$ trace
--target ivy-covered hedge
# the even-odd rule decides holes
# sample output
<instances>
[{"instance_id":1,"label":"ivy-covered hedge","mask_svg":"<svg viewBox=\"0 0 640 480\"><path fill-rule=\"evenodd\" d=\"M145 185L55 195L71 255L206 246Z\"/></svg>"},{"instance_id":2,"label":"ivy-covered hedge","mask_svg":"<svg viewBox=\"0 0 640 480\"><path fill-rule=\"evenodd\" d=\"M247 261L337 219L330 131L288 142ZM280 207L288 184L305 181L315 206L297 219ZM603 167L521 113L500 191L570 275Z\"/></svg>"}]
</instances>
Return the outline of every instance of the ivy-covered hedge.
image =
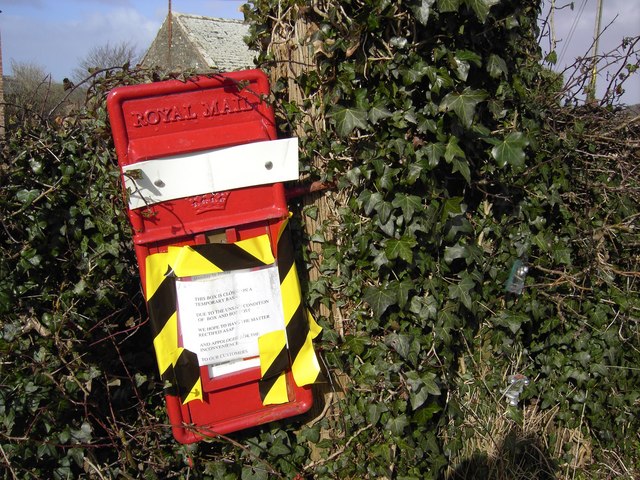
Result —
<instances>
[{"instance_id":1,"label":"ivy-covered hedge","mask_svg":"<svg viewBox=\"0 0 640 480\"><path fill-rule=\"evenodd\" d=\"M0 264L0 311L2 315L0 413L4 478L77 478L82 473L94 477L106 464L122 459L122 465L135 464L140 449L129 459L131 445L139 446L154 410L146 411L146 405L159 401L160 390L147 375L154 363L147 335L137 331L145 316L131 248L130 233L124 219L118 186L118 177L104 104L105 88L116 80L127 81L127 75L120 75L90 90L86 108L67 118L9 119L0 170L2 225L2 260Z\"/></svg>"},{"instance_id":2,"label":"ivy-covered hedge","mask_svg":"<svg viewBox=\"0 0 640 480\"><path fill-rule=\"evenodd\" d=\"M562 79L541 67L536 23L540 2L464 0L426 0L411 2L352 0L303 6L298 2L257 2L252 15L257 43L271 47L262 58L268 70L280 59L272 42L287 31L315 53L315 65L294 80L307 99L292 105L287 77L275 84L284 131L305 130L302 155L317 178L338 184L340 206L310 240L324 242L320 279L309 284L310 298L338 303L342 331L325 334L325 356L331 369L348 379L339 422L324 421L332 441L321 444L328 459L315 471L321 476L421 478L460 474L471 460L482 463L489 473L503 467L509 476L548 478L589 465L616 463L612 450L623 458L620 473L632 476L638 467L639 360L638 301L638 162L637 125L615 108L560 108ZM529 377L519 408L508 407L503 394L513 373ZM506 290L513 266L521 263L529 268L523 292ZM515 453L530 438L528 468L520 469ZM547 429L530 430L532 413L547 418ZM327 130L319 133L310 111L328 120ZM480 437L490 444L484 452L473 448ZM300 30L299 16L305 16L309 39ZM307 221L314 221L316 209L309 207ZM313 171L319 158L324 167Z\"/></svg>"},{"instance_id":3,"label":"ivy-covered hedge","mask_svg":"<svg viewBox=\"0 0 640 480\"><path fill-rule=\"evenodd\" d=\"M304 45L314 49L316 66L293 80L308 97L300 103L290 103L285 78L272 85L283 137L302 125L301 155L309 174L336 184L334 216L309 240L323 245L320 279L306 284L310 305L336 303L342 319L320 318L326 330L318 348L328 367L327 409L315 417L275 423L189 447L176 444L170 434L127 225L104 102L110 87L158 79L148 71L115 70L91 86L85 107L67 118L9 121L0 173L0 315L0 462L4 478L479 478L594 477L610 473L631 479L640 470L638 283L638 123L613 108L562 108L556 102L559 78L540 67L535 35L538 2L475 0L425 0L417 1L347 0L312 4L256 1L244 11L254 26L254 43L263 47L262 67L271 70L270 45L276 28L294 33L293 23L301 16L317 27ZM512 373L530 378L517 407L508 407L503 394ZM504 290L517 260L529 267L522 292ZM312 111L326 120L326 130L320 132L307 116ZM307 206L301 218L312 222L316 210ZM321 158L323 169L311 166Z\"/></svg>"}]
</instances>

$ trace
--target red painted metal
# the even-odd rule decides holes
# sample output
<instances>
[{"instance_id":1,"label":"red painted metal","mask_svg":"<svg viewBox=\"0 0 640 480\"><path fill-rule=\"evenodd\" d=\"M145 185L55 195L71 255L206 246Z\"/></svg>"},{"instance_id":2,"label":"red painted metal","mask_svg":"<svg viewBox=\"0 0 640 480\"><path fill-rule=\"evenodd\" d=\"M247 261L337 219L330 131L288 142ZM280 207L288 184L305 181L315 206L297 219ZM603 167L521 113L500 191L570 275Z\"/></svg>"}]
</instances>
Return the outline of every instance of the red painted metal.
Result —
<instances>
[{"instance_id":1,"label":"red painted metal","mask_svg":"<svg viewBox=\"0 0 640 480\"><path fill-rule=\"evenodd\" d=\"M258 69L238 72L196 77L185 82L174 80L142 85L119 87L110 92L107 103L118 161L121 168L142 161L277 138L273 109L265 101L269 91L267 76ZM208 235L215 233L225 235L228 241L237 241L266 233L271 236L275 256L279 228L288 216L288 207L282 182L178 199L127 211L133 230L133 240L142 282L145 289L145 260L148 255L165 251L169 246L205 243ZM263 406L260 398L257 384L261 369L255 368L213 379L209 378L208 367L202 366L200 372L204 394L203 401L195 400L183 405L177 396L166 395L167 410L175 438L182 443L193 443L205 437L223 434L304 413L313 403L310 387L297 387L289 371L287 375L290 402L280 405Z\"/></svg>"}]
</instances>

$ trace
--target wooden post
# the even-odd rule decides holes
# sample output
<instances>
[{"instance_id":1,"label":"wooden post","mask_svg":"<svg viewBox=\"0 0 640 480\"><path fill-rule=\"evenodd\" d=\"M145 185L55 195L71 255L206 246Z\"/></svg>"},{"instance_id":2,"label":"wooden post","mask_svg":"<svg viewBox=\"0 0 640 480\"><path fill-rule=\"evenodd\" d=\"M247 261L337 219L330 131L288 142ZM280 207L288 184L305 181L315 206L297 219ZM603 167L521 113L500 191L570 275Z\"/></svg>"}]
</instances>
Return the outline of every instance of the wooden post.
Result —
<instances>
[{"instance_id":1,"label":"wooden post","mask_svg":"<svg viewBox=\"0 0 640 480\"><path fill-rule=\"evenodd\" d=\"M289 101L302 106L307 99L303 91L296 82L296 78L306 71L316 69L314 48L311 39L313 34L318 30L318 26L310 20L306 12L311 7L296 7L280 13L279 21L275 23L269 48L275 60L275 66L271 70L271 82L273 86L279 81L286 80ZM302 200L305 206L312 205L317 208L317 215L315 219L305 217L305 232L310 238L319 231L323 231L326 240L331 240L331 230L322 226L333 221L331 199L330 194L321 192L308 195ZM326 129L324 117L318 114L311 101L312 106L304 114L307 122L313 126L313 131L321 133ZM311 281L317 280L319 276L319 264L322 258L322 245L313 241L310 245L311 251L318 255L318 260L314 262L308 274ZM341 314L334 305L330 311L322 304L318 310L319 315L333 318L334 325L337 331L342 334ZM327 166L322 158L314 157L313 166L320 171ZM300 138L306 136L303 124L296 126L295 134Z\"/></svg>"},{"instance_id":2,"label":"wooden post","mask_svg":"<svg viewBox=\"0 0 640 480\"><path fill-rule=\"evenodd\" d=\"M316 68L315 55L312 37L319 27L306 14L312 6L290 8L285 12L278 12L278 18L274 21L271 42L267 50L274 56L275 64L270 72L272 85L276 85L279 80L287 83L288 101L303 106L308 98L295 80L303 73ZM307 415L310 426L327 416L332 424L338 423L342 415L337 400L344 397L344 388L349 382L345 375L335 369L328 373L327 383L314 384L314 405ZM333 214L337 202L335 193L317 192L303 197L303 206L314 205L317 209L316 219L305 217L305 233L310 238L320 230L327 241L332 241L332 227L337 223ZM315 313L328 318L333 322L334 329L343 337L344 332L341 311L332 300L330 309L321 304ZM320 134L327 129L322 112L318 112L310 101L311 108L304 112L305 122L313 125L313 131ZM322 244L311 242L309 249L319 257L313 262L308 274L311 281L317 280L320 276L319 265L322 259ZM320 171L326 168L325 160L316 156L312 161L313 167ZM333 438L336 431L332 428L321 428L321 438ZM295 133L299 138L306 137L303 124L296 126ZM317 460L321 454L317 451L311 451L311 458Z\"/></svg>"}]
</instances>

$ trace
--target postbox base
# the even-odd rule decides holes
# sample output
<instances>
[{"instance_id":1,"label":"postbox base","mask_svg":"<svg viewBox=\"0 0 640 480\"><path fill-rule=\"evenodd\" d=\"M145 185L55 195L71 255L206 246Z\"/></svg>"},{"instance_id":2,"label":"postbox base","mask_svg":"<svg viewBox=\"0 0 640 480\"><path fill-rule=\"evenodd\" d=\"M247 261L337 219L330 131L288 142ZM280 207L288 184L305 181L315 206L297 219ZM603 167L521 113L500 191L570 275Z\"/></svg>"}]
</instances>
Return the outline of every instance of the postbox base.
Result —
<instances>
[{"instance_id":1,"label":"postbox base","mask_svg":"<svg viewBox=\"0 0 640 480\"><path fill-rule=\"evenodd\" d=\"M289 402L276 405L263 405L260 398L257 382L252 382L213 392L206 392L203 396L203 400L194 400L182 405L179 396L166 395L167 410L174 437L179 443L188 444L260 425L271 422L306 413L313 406L312 386L298 387L295 383L290 372L287 372L287 379L289 386Z\"/></svg>"}]
</instances>

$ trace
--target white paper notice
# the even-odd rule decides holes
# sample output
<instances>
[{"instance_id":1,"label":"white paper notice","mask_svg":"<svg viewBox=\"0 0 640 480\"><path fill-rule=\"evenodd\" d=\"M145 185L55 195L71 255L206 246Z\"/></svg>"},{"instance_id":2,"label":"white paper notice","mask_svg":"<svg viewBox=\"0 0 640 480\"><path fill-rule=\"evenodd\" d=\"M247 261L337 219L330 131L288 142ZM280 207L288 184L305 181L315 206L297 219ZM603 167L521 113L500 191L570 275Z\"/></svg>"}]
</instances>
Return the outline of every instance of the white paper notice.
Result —
<instances>
[{"instance_id":1,"label":"white paper notice","mask_svg":"<svg viewBox=\"0 0 640 480\"><path fill-rule=\"evenodd\" d=\"M258 356L258 337L273 330L285 330L278 271L276 264L258 269L237 270L186 278L177 278L176 283L178 317L184 348L197 354L200 365L214 365L231 362Z\"/></svg>"}]
</instances>

